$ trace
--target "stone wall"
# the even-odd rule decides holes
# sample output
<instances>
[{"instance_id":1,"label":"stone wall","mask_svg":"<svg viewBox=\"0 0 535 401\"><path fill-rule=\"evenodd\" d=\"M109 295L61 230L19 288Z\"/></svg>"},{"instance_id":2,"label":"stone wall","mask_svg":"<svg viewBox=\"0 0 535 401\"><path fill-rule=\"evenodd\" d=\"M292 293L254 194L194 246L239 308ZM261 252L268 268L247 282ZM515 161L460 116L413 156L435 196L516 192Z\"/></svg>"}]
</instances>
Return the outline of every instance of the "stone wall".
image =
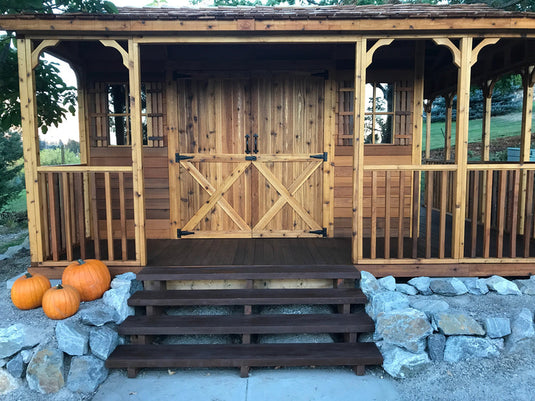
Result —
<instances>
[{"instance_id":1,"label":"stone wall","mask_svg":"<svg viewBox=\"0 0 535 401\"><path fill-rule=\"evenodd\" d=\"M376 331L360 341L376 341L384 357L383 369L393 377L402 378L418 370L425 369L431 361L452 363L471 358L498 358L503 352L519 352L527 341L535 341L535 331L533 317L533 304L535 292L535 276L525 280L510 281L498 276L487 278L442 278L416 277L405 283L397 283L393 276L377 279L368 272L362 272L360 286L369 299L366 310L376 323Z\"/></svg>"}]
</instances>

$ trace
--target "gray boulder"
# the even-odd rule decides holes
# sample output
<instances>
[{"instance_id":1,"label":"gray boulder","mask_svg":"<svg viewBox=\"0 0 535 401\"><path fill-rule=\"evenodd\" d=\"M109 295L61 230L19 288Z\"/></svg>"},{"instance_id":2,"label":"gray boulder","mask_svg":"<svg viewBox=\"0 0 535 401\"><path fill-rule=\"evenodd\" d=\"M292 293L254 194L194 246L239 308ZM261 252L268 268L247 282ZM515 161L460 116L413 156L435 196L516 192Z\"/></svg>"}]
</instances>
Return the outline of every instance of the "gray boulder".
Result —
<instances>
[{"instance_id":1,"label":"gray boulder","mask_svg":"<svg viewBox=\"0 0 535 401\"><path fill-rule=\"evenodd\" d=\"M10 360L6 365L7 370L13 377L20 378L23 376L25 365L21 353L18 353L15 357Z\"/></svg>"},{"instance_id":2,"label":"gray boulder","mask_svg":"<svg viewBox=\"0 0 535 401\"><path fill-rule=\"evenodd\" d=\"M452 336L447 339L444 355L444 361L453 363L462 360L477 358L484 358L495 357L499 355L500 351L503 347L503 339L495 340L484 338L468 336Z\"/></svg>"},{"instance_id":3,"label":"gray boulder","mask_svg":"<svg viewBox=\"0 0 535 401\"><path fill-rule=\"evenodd\" d=\"M522 294L516 284L500 276L495 275L487 279L486 278L486 283L490 290L494 291L501 295L520 295Z\"/></svg>"},{"instance_id":4,"label":"gray boulder","mask_svg":"<svg viewBox=\"0 0 535 401\"><path fill-rule=\"evenodd\" d=\"M71 364L67 380L67 388L73 392L84 393L89 393L94 392L103 381L107 378L108 370L106 369L103 361L91 355L79 356L72 358Z\"/></svg>"},{"instance_id":5,"label":"gray boulder","mask_svg":"<svg viewBox=\"0 0 535 401\"><path fill-rule=\"evenodd\" d=\"M108 327L104 326L105 327L99 327L92 330L91 329L89 341L92 354L105 361L119 343L119 336L116 331Z\"/></svg>"},{"instance_id":6,"label":"gray boulder","mask_svg":"<svg viewBox=\"0 0 535 401\"><path fill-rule=\"evenodd\" d=\"M533 314L528 308L523 308L517 316L513 319L511 327L511 333L507 339L507 344L508 348L512 351L516 351L518 349L518 345L527 341L531 339L535 338L535 329L533 321Z\"/></svg>"},{"instance_id":7,"label":"gray boulder","mask_svg":"<svg viewBox=\"0 0 535 401\"><path fill-rule=\"evenodd\" d=\"M531 279L535 276L531 276L532 278L525 280L513 280L513 281L517 286L522 293L522 294L527 295L535 295L535 280Z\"/></svg>"},{"instance_id":8,"label":"gray boulder","mask_svg":"<svg viewBox=\"0 0 535 401\"><path fill-rule=\"evenodd\" d=\"M63 352L55 348L44 348L35 353L27 368L26 379L30 388L43 394L55 393L61 389L64 385L64 371Z\"/></svg>"},{"instance_id":9,"label":"gray boulder","mask_svg":"<svg viewBox=\"0 0 535 401\"><path fill-rule=\"evenodd\" d=\"M416 354L395 346L389 345L381 345L381 352L384 358L383 367L387 373L396 378L405 378L422 370L430 363L427 353L423 352L417 353Z\"/></svg>"},{"instance_id":10,"label":"gray boulder","mask_svg":"<svg viewBox=\"0 0 535 401\"><path fill-rule=\"evenodd\" d=\"M445 278L433 279L430 284L430 289L435 293L440 295L449 296L456 296L465 294L469 291L463 282L457 278L453 277L454 278Z\"/></svg>"},{"instance_id":11,"label":"gray boulder","mask_svg":"<svg viewBox=\"0 0 535 401\"><path fill-rule=\"evenodd\" d=\"M415 309L417 309L425 313L428 317L432 317L436 313L445 311L449 309L449 305L446 301L439 299L420 298L410 299L410 306Z\"/></svg>"},{"instance_id":12,"label":"gray boulder","mask_svg":"<svg viewBox=\"0 0 535 401\"><path fill-rule=\"evenodd\" d=\"M27 350L23 350L21 351L21 355L25 364L28 364L33 356L35 350L33 349L29 349Z\"/></svg>"},{"instance_id":13,"label":"gray boulder","mask_svg":"<svg viewBox=\"0 0 535 401\"><path fill-rule=\"evenodd\" d=\"M124 285L117 288L109 290L104 293L103 298L104 303L114 309L117 315L116 318L115 323L119 324L123 322L128 316L134 315L135 312L133 307L128 306L127 302L130 296L130 290L129 286Z\"/></svg>"},{"instance_id":14,"label":"gray boulder","mask_svg":"<svg viewBox=\"0 0 535 401\"><path fill-rule=\"evenodd\" d=\"M361 271L360 286L363 293L368 297L370 297L381 289L377 279L370 273L365 271Z\"/></svg>"},{"instance_id":15,"label":"gray boulder","mask_svg":"<svg viewBox=\"0 0 535 401\"><path fill-rule=\"evenodd\" d=\"M57 323L56 328L56 337L59 349L70 355L82 355L88 352L89 331L87 327L72 320L62 320Z\"/></svg>"},{"instance_id":16,"label":"gray boulder","mask_svg":"<svg viewBox=\"0 0 535 401\"><path fill-rule=\"evenodd\" d=\"M474 277L465 277L459 279L464 283L467 288L469 293L473 295L483 295L488 294L489 290L485 279L482 279Z\"/></svg>"},{"instance_id":17,"label":"gray boulder","mask_svg":"<svg viewBox=\"0 0 535 401\"><path fill-rule=\"evenodd\" d=\"M404 294L414 296L412 295L417 295L418 292L416 288L411 285L402 283L398 284L396 284L396 291L397 291Z\"/></svg>"},{"instance_id":18,"label":"gray boulder","mask_svg":"<svg viewBox=\"0 0 535 401\"><path fill-rule=\"evenodd\" d=\"M432 293L430 286L431 279L428 277L416 277L408 281L408 283L414 287L423 295L431 295Z\"/></svg>"},{"instance_id":19,"label":"gray boulder","mask_svg":"<svg viewBox=\"0 0 535 401\"><path fill-rule=\"evenodd\" d=\"M456 335L484 335L485 331L481 325L466 313L458 311L446 311L433 314L433 318L434 322L441 333L449 336Z\"/></svg>"},{"instance_id":20,"label":"gray boulder","mask_svg":"<svg viewBox=\"0 0 535 401\"><path fill-rule=\"evenodd\" d=\"M86 325L95 326L99 327L111 322L115 322L118 317L114 309L99 300L93 302L87 303L88 307L84 309L79 312L79 316L82 323Z\"/></svg>"},{"instance_id":21,"label":"gray boulder","mask_svg":"<svg viewBox=\"0 0 535 401\"><path fill-rule=\"evenodd\" d=\"M130 290L131 282L136 279L136 274L132 272L128 272L115 276L115 277L111 282L111 287L112 289L116 289L125 286L127 286Z\"/></svg>"},{"instance_id":22,"label":"gray boulder","mask_svg":"<svg viewBox=\"0 0 535 401\"><path fill-rule=\"evenodd\" d=\"M43 341L43 332L32 327L19 323L15 324L5 328L0 328L0 358L4 358L9 357L23 349L31 348Z\"/></svg>"},{"instance_id":23,"label":"gray boulder","mask_svg":"<svg viewBox=\"0 0 535 401\"><path fill-rule=\"evenodd\" d=\"M375 335L376 340L384 339L384 343L395 345L414 353L424 352L425 348L425 338L431 334L433 330L425 314L415 309L403 309L378 314Z\"/></svg>"},{"instance_id":24,"label":"gray boulder","mask_svg":"<svg viewBox=\"0 0 535 401\"><path fill-rule=\"evenodd\" d=\"M396 289L396 282L394 277L392 276L387 276L377 280L381 288L388 291L395 291Z\"/></svg>"},{"instance_id":25,"label":"gray boulder","mask_svg":"<svg viewBox=\"0 0 535 401\"><path fill-rule=\"evenodd\" d=\"M485 319L484 323L486 332L488 337L493 338L499 338L504 337L511 334L511 328L510 319L506 318L495 317L491 317Z\"/></svg>"},{"instance_id":26,"label":"gray boulder","mask_svg":"<svg viewBox=\"0 0 535 401\"><path fill-rule=\"evenodd\" d=\"M8 372L4 369L0 369L0 396L5 395L15 390L20 387L19 381Z\"/></svg>"},{"instance_id":27,"label":"gray boulder","mask_svg":"<svg viewBox=\"0 0 535 401\"><path fill-rule=\"evenodd\" d=\"M427 342L428 352L430 357L432 361L440 362L444 360L444 353L446 342L446 336L442 334L432 334L427 338Z\"/></svg>"},{"instance_id":28,"label":"gray boulder","mask_svg":"<svg viewBox=\"0 0 535 401\"><path fill-rule=\"evenodd\" d=\"M371 298L370 302L366 306L366 310L369 315L375 320L380 312L387 312L395 310L405 309L409 307L409 301L407 296L398 292L380 292L374 294Z\"/></svg>"}]
</instances>

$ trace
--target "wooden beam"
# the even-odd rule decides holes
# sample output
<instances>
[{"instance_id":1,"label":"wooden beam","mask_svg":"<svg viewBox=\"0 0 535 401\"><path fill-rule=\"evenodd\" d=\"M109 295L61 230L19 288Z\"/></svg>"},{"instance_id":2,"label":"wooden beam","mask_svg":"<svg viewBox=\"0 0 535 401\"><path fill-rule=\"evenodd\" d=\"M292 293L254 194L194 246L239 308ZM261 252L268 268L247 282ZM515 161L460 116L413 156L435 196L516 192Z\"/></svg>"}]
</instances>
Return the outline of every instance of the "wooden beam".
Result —
<instances>
[{"instance_id":1,"label":"wooden beam","mask_svg":"<svg viewBox=\"0 0 535 401\"><path fill-rule=\"evenodd\" d=\"M376 50L381 47L390 45L394 40L395 39L381 39L377 40L373 46L367 51L366 58L367 56L366 68L370 66L370 65L373 61L373 56Z\"/></svg>"},{"instance_id":2,"label":"wooden beam","mask_svg":"<svg viewBox=\"0 0 535 401\"><path fill-rule=\"evenodd\" d=\"M489 161L490 155L490 131L491 115L492 99L492 95L496 80L486 80L482 85L482 89L484 98L483 119L482 129L481 160L484 161Z\"/></svg>"},{"instance_id":3,"label":"wooden beam","mask_svg":"<svg viewBox=\"0 0 535 401\"><path fill-rule=\"evenodd\" d=\"M433 40L437 45L444 46L448 48L452 54L453 60L453 64L459 68L460 68L461 64L461 59L460 49L448 38L434 38Z\"/></svg>"},{"instance_id":4,"label":"wooden beam","mask_svg":"<svg viewBox=\"0 0 535 401\"><path fill-rule=\"evenodd\" d=\"M178 100L177 83L172 76L172 69L166 70L166 86L165 97L167 112L168 168L169 182L170 225L169 226L169 238L176 238L177 229L179 229L181 220L180 206L180 183L179 179L180 169L180 163L175 163L175 154L179 153L178 122Z\"/></svg>"},{"instance_id":5,"label":"wooden beam","mask_svg":"<svg viewBox=\"0 0 535 401\"><path fill-rule=\"evenodd\" d=\"M127 51L115 40L106 39L106 40L103 39L99 41L104 45L104 46L113 48L117 50L120 54L122 59L123 65L128 69L132 68L131 67L130 63L131 61L129 51ZM129 41L129 48L130 46L130 39Z\"/></svg>"},{"instance_id":6,"label":"wooden beam","mask_svg":"<svg viewBox=\"0 0 535 401\"><path fill-rule=\"evenodd\" d=\"M452 129L452 123L453 115L452 111L453 105L453 101L455 94L453 93L449 93L444 96L445 100L446 111L445 116L445 133L444 156L444 160L448 162L451 158L451 151Z\"/></svg>"},{"instance_id":7,"label":"wooden beam","mask_svg":"<svg viewBox=\"0 0 535 401\"><path fill-rule=\"evenodd\" d=\"M501 39L499 38L485 38L472 50L471 65L472 66L477 63L479 52L486 46L495 44Z\"/></svg>"},{"instance_id":8,"label":"wooden beam","mask_svg":"<svg viewBox=\"0 0 535 401\"><path fill-rule=\"evenodd\" d=\"M417 41L415 45L414 67L414 88L411 108L412 112L412 165L422 165L422 138L423 116L422 116L424 104L424 81L425 59L425 41ZM410 233L414 240L414 245L419 235L419 231L420 215L419 211L420 187L420 178L412 180L412 185L417 187L412 188L413 196L410 201L413 202L412 209L417 214L411 213ZM420 172L414 172L418 177L422 177Z\"/></svg>"},{"instance_id":9,"label":"wooden beam","mask_svg":"<svg viewBox=\"0 0 535 401\"><path fill-rule=\"evenodd\" d=\"M141 107L141 72L139 48L139 44L135 43L131 38L128 42L128 60L127 67L129 71L130 107L131 129L132 165L133 175L133 189L134 211L135 238L136 248L136 260L142 265L146 265L147 261L146 236L145 229L145 203L144 184L143 161L143 137ZM117 49L123 56L123 63L125 58L121 49Z\"/></svg>"},{"instance_id":10,"label":"wooden beam","mask_svg":"<svg viewBox=\"0 0 535 401\"><path fill-rule=\"evenodd\" d=\"M40 216L41 205L37 170L40 164L36 98L35 83L35 76L32 64L32 41L29 39L17 39L20 97L21 117L24 163L27 204L28 223L30 247L31 262L41 262L44 258L41 214Z\"/></svg>"},{"instance_id":11,"label":"wooden beam","mask_svg":"<svg viewBox=\"0 0 535 401\"><path fill-rule=\"evenodd\" d=\"M323 208L322 212L323 218L323 222L322 226L326 228L328 237L334 237L334 155L335 147L334 147L336 132L336 81L332 79L325 80L324 99L324 116L323 139L323 148L328 156L327 160L323 165Z\"/></svg>"},{"instance_id":12,"label":"wooden beam","mask_svg":"<svg viewBox=\"0 0 535 401\"><path fill-rule=\"evenodd\" d=\"M424 104L424 108L426 115L426 142L425 157L428 161L431 157L430 153L431 149L431 134L432 112L431 114L432 109L433 99L429 100L427 100Z\"/></svg>"},{"instance_id":13,"label":"wooden beam","mask_svg":"<svg viewBox=\"0 0 535 401\"><path fill-rule=\"evenodd\" d=\"M48 47L52 47L56 46L59 42L58 38L53 40L43 40L32 52L31 58L32 62L32 69L36 68L39 62L39 57L41 53L44 49Z\"/></svg>"},{"instance_id":14,"label":"wooden beam","mask_svg":"<svg viewBox=\"0 0 535 401\"><path fill-rule=\"evenodd\" d=\"M356 42L355 48L354 107L353 158L352 180L353 184L352 209L352 260L354 264L363 257L363 192L364 188L363 183L364 171L363 167L364 163L364 134L366 87L366 66L368 65L367 40L364 38L359 38Z\"/></svg>"}]
</instances>

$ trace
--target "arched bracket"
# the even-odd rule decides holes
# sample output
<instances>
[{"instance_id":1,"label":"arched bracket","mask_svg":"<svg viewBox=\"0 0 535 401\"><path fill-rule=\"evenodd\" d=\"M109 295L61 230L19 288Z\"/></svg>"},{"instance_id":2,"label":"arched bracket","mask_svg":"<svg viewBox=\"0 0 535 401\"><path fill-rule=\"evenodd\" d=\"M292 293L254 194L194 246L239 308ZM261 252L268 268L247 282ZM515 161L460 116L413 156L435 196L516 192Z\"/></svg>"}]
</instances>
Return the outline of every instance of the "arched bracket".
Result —
<instances>
[{"instance_id":1,"label":"arched bracket","mask_svg":"<svg viewBox=\"0 0 535 401\"><path fill-rule=\"evenodd\" d=\"M424 111L427 113L431 113L433 103L435 99L436 98L431 98L433 99L425 99L424 102Z\"/></svg>"},{"instance_id":2,"label":"arched bracket","mask_svg":"<svg viewBox=\"0 0 535 401\"><path fill-rule=\"evenodd\" d=\"M446 38L435 38L434 41L437 45L444 46L448 48L452 54L453 58L453 62L459 69L461 66L461 51L450 39ZM496 44L501 38L485 38L474 48L472 50L470 61L470 66L473 66L477 62L478 56L481 50L485 47L489 45Z\"/></svg>"},{"instance_id":3,"label":"arched bracket","mask_svg":"<svg viewBox=\"0 0 535 401\"><path fill-rule=\"evenodd\" d=\"M535 66L532 65L527 67L523 69L521 74L523 83L523 85L527 87L531 87L535 85Z\"/></svg>"},{"instance_id":4,"label":"arched bracket","mask_svg":"<svg viewBox=\"0 0 535 401\"><path fill-rule=\"evenodd\" d=\"M370 66L373 60L373 56L376 50L381 47L390 45L394 40L395 39L380 39L375 42L375 43L366 53L366 68Z\"/></svg>"},{"instance_id":5,"label":"arched bracket","mask_svg":"<svg viewBox=\"0 0 535 401\"><path fill-rule=\"evenodd\" d=\"M484 98L491 98L493 93L494 88L497 81L496 77L493 79L488 79L482 82L481 87L483 94Z\"/></svg>"},{"instance_id":6,"label":"arched bracket","mask_svg":"<svg viewBox=\"0 0 535 401\"><path fill-rule=\"evenodd\" d=\"M123 65L128 69L130 68L129 61L129 55L128 53L117 41L113 40L100 40L100 41L104 46L113 48L117 50L120 54L122 58Z\"/></svg>"},{"instance_id":7,"label":"arched bracket","mask_svg":"<svg viewBox=\"0 0 535 401\"><path fill-rule=\"evenodd\" d=\"M45 48L49 47L53 47L57 45L60 41L58 40L43 40L37 47L37 48L32 51L31 56L31 61L32 69L36 68L39 62L39 57L41 53Z\"/></svg>"}]
</instances>

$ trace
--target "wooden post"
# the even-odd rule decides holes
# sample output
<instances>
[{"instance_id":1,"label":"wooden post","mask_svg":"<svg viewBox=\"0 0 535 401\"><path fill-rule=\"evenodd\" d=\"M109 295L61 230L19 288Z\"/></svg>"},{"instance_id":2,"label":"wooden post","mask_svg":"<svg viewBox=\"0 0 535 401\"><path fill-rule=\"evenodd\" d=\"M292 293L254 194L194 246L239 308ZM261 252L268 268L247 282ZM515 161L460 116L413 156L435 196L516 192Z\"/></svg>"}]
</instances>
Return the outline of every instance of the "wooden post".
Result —
<instances>
[{"instance_id":1,"label":"wooden post","mask_svg":"<svg viewBox=\"0 0 535 401\"><path fill-rule=\"evenodd\" d=\"M457 166L457 170L454 176L454 200L452 245L453 249L453 258L462 258L464 255L464 239L465 229L467 170L467 156L470 94L470 80L472 60L472 45L473 39L470 37L463 37L460 41L459 52L460 50L458 77L457 100L456 137L455 145L456 149L455 154L455 162Z\"/></svg>"},{"instance_id":2,"label":"wooden post","mask_svg":"<svg viewBox=\"0 0 535 401\"><path fill-rule=\"evenodd\" d=\"M43 250L42 225L40 214L41 206L37 168L40 164L39 149L39 142L37 120L37 110L35 84L35 77L32 60L32 42L30 38L17 39L20 98L22 131L27 207L31 262L42 262L44 258Z\"/></svg>"},{"instance_id":3,"label":"wooden post","mask_svg":"<svg viewBox=\"0 0 535 401\"><path fill-rule=\"evenodd\" d=\"M364 38L359 38L356 43L355 49L354 108L353 156L353 169L352 178L353 186L352 209L352 262L357 263L363 256L363 181L364 173L363 169L364 161L364 132L365 110L365 92L367 60L367 40Z\"/></svg>"},{"instance_id":4,"label":"wooden post","mask_svg":"<svg viewBox=\"0 0 535 401\"><path fill-rule=\"evenodd\" d=\"M532 120L533 106L533 98L534 92L533 87L535 83L535 66L530 66L524 70L522 74L523 90L523 100L522 113L521 134L520 163L529 162L530 158ZM525 218L526 193L527 183L527 175L526 171L522 171L520 181L520 200L518 226L519 234L524 234Z\"/></svg>"},{"instance_id":5,"label":"wooden post","mask_svg":"<svg viewBox=\"0 0 535 401\"><path fill-rule=\"evenodd\" d=\"M327 152L328 160L323 165L323 222L322 226L326 228L328 237L334 237L334 147L336 131L336 82L333 78L325 81L324 121L323 142L324 152Z\"/></svg>"},{"instance_id":6,"label":"wooden post","mask_svg":"<svg viewBox=\"0 0 535 401\"><path fill-rule=\"evenodd\" d=\"M445 100L446 111L445 116L445 135L444 156L444 160L447 161L451 160L451 145L452 133L453 105L454 93L450 93L444 96Z\"/></svg>"},{"instance_id":7,"label":"wooden post","mask_svg":"<svg viewBox=\"0 0 535 401\"><path fill-rule=\"evenodd\" d=\"M430 99L432 100L427 100L424 104L424 108L426 115L426 142L425 157L428 161L431 157L430 153L431 149L431 131L432 115L431 115L433 100L435 99Z\"/></svg>"},{"instance_id":8,"label":"wooden post","mask_svg":"<svg viewBox=\"0 0 535 401\"><path fill-rule=\"evenodd\" d=\"M131 137L133 180L134 204L134 219L136 251L136 259L143 267L147 262L145 226L144 178L143 169L143 137L141 107L141 80L139 44L134 42L132 38L128 40L128 61L129 77L130 99Z\"/></svg>"},{"instance_id":9,"label":"wooden post","mask_svg":"<svg viewBox=\"0 0 535 401\"><path fill-rule=\"evenodd\" d=\"M177 119L179 111L178 112L177 85L176 81L172 79L172 72L170 68L166 73L166 89L167 125L169 178L169 189L170 217L169 238L177 238L177 230L180 226L181 213L180 212L180 183L179 178L180 168L180 164L175 162L175 154L179 152L178 133L178 123Z\"/></svg>"},{"instance_id":10,"label":"wooden post","mask_svg":"<svg viewBox=\"0 0 535 401\"><path fill-rule=\"evenodd\" d=\"M490 128L491 118L492 96L493 91L496 81L492 80L488 80L483 83L482 88L484 99L483 117L482 132L482 144L481 161L489 161L490 155Z\"/></svg>"}]
</instances>

